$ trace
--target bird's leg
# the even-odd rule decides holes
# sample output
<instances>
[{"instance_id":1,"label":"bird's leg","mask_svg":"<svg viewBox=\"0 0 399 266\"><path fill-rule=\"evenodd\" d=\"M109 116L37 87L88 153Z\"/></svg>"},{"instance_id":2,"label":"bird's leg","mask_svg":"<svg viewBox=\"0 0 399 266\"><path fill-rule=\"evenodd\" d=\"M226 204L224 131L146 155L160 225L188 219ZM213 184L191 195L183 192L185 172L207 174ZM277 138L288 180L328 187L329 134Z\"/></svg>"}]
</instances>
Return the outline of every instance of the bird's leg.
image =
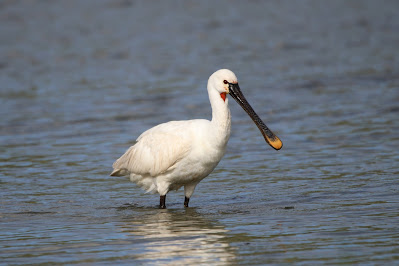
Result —
<instances>
[{"instance_id":1,"label":"bird's leg","mask_svg":"<svg viewBox=\"0 0 399 266\"><path fill-rule=\"evenodd\" d=\"M165 200L166 202L166 195L161 195L160 198L160 208L162 209L166 209Z\"/></svg>"},{"instance_id":2,"label":"bird's leg","mask_svg":"<svg viewBox=\"0 0 399 266\"><path fill-rule=\"evenodd\" d=\"M189 201L194 191L197 184L198 183L189 183L191 184L187 184L184 186L185 196L184 206L187 207L188 207Z\"/></svg>"},{"instance_id":3,"label":"bird's leg","mask_svg":"<svg viewBox=\"0 0 399 266\"><path fill-rule=\"evenodd\" d=\"M184 207L188 207L189 202L190 198L186 197L185 198L184 203Z\"/></svg>"}]
</instances>

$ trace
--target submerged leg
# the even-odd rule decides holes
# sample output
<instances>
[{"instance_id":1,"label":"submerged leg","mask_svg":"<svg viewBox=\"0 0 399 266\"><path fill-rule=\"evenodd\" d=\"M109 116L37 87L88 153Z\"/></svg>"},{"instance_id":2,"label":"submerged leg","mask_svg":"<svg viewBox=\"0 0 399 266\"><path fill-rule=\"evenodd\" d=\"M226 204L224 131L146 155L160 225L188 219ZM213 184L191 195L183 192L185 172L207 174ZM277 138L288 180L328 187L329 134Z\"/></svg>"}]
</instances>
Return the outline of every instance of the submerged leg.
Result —
<instances>
[{"instance_id":1,"label":"submerged leg","mask_svg":"<svg viewBox=\"0 0 399 266\"><path fill-rule=\"evenodd\" d=\"M184 203L184 207L188 207L188 205L190 198L186 197L185 198Z\"/></svg>"},{"instance_id":2,"label":"submerged leg","mask_svg":"<svg viewBox=\"0 0 399 266\"><path fill-rule=\"evenodd\" d=\"M166 195L161 195L160 198L160 208L162 209L166 209L166 204L165 203L166 199Z\"/></svg>"},{"instance_id":3,"label":"submerged leg","mask_svg":"<svg viewBox=\"0 0 399 266\"><path fill-rule=\"evenodd\" d=\"M197 184L198 183L190 183L192 184L188 184L184 186L185 193L185 197L184 206L187 207L188 207L189 201L194 191Z\"/></svg>"},{"instance_id":4,"label":"submerged leg","mask_svg":"<svg viewBox=\"0 0 399 266\"><path fill-rule=\"evenodd\" d=\"M166 197L167 192L168 194L170 184L161 178L159 177L158 177L153 180L153 181L157 190L160 196L160 208L162 209L166 209L166 203L165 205Z\"/></svg>"}]
</instances>

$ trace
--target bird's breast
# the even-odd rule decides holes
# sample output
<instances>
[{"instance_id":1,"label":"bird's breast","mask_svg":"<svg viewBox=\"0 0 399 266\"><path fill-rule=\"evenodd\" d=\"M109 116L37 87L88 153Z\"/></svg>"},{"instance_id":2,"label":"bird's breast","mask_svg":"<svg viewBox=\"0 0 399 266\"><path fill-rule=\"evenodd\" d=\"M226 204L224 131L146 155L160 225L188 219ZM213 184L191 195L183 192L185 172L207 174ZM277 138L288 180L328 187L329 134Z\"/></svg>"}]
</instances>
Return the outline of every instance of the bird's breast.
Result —
<instances>
[{"instance_id":1,"label":"bird's breast","mask_svg":"<svg viewBox=\"0 0 399 266\"><path fill-rule=\"evenodd\" d=\"M220 128L215 128L213 124L209 121L203 120L197 120L193 128L194 122L185 128L190 136L190 149L187 155L176 164L176 168L171 175L173 178L175 183L185 183L198 182L207 176L213 171L220 161L225 153L228 139L229 139L230 131L221 131Z\"/></svg>"},{"instance_id":2,"label":"bird's breast","mask_svg":"<svg viewBox=\"0 0 399 266\"><path fill-rule=\"evenodd\" d=\"M212 171L217 165L225 154L227 144L227 140L222 142L216 142L208 140L204 140L201 144L196 146L195 150L194 150L191 158L193 165L197 165L197 167L203 169L204 172Z\"/></svg>"}]
</instances>

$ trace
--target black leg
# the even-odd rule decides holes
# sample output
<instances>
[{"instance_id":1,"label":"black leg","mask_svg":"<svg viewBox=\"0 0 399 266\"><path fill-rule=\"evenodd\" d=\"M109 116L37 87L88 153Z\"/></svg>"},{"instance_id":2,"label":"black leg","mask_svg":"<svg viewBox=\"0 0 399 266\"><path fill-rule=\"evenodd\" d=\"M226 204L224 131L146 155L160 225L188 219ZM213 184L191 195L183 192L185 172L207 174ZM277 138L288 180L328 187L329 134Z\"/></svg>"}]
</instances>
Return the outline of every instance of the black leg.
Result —
<instances>
[{"instance_id":1,"label":"black leg","mask_svg":"<svg viewBox=\"0 0 399 266\"><path fill-rule=\"evenodd\" d=\"M162 209L166 209L165 200L166 202L166 195L164 195L162 196L161 194L160 199L160 208Z\"/></svg>"},{"instance_id":2,"label":"black leg","mask_svg":"<svg viewBox=\"0 0 399 266\"><path fill-rule=\"evenodd\" d=\"M188 207L188 205L190 198L186 197L185 196L184 206L187 207Z\"/></svg>"}]
</instances>

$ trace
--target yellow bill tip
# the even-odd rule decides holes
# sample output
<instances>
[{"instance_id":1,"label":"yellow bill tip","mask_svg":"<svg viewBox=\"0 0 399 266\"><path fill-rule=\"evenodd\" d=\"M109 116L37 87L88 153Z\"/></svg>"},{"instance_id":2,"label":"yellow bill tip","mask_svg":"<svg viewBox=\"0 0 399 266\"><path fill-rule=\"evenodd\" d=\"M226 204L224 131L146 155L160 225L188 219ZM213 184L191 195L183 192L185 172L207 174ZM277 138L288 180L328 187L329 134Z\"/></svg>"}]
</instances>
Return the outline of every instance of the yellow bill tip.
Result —
<instances>
[{"instance_id":1,"label":"yellow bill tip","mask_svg":"<svg viewBox=\"0 0 399 266\"><path fill-rule=\"evenodd\" d=\"M280 150L282 148L283 144L281 140L275 135L274 134L273 138L271 138L267 137L266 140L270 146L276 150Z\"/></svg>"}]
</instances>

